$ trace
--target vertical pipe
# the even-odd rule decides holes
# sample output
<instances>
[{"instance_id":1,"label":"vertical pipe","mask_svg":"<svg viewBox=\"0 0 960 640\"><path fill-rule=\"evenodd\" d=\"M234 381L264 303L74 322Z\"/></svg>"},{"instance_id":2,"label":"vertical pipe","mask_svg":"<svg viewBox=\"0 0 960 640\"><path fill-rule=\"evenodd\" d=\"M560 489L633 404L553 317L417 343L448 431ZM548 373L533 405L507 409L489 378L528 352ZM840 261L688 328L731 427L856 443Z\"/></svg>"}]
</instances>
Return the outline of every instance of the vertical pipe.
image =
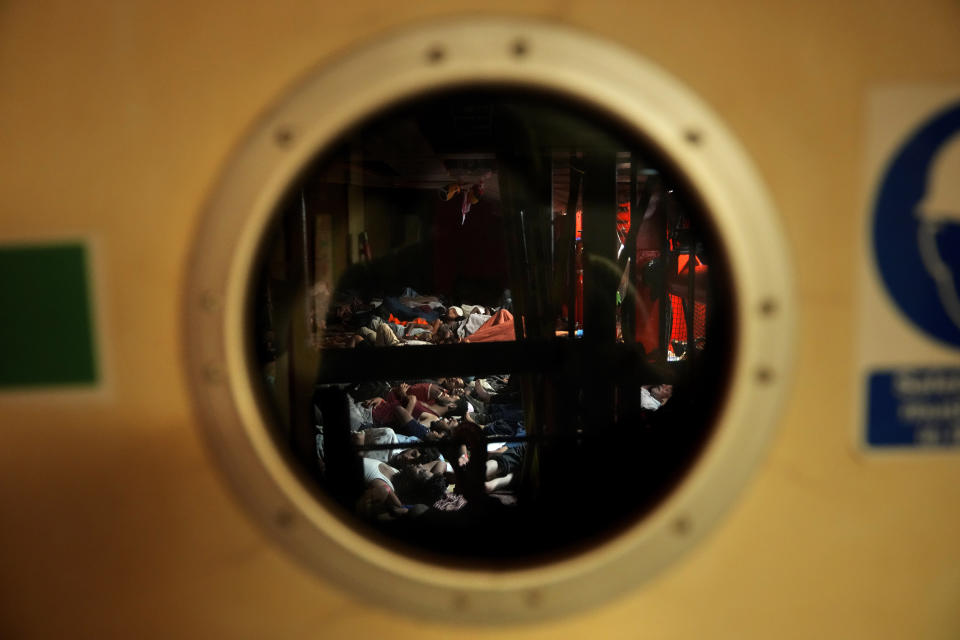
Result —
<instances>
[{"instance_id":1,"label":"vertical pipe","mask_svg":"<svg viewBox=\"0 0 960 640\"><path fill-rule=\"evenodd\" d=\"M588 407L593 428L603 430L613 425L615 394L603 353L609 353L616 340L616 294L621 274L617 268L617 245L616 150L601 148L589 151L584 158L583 209L584 315L583 339L587 346L585 368L592 373L584 382L584 407Z\"/></svg>"},{"instance_id":2,"label":"vertical pipe","mask_svg":"<svg viewBox=\"0 0 960 640\"><path fill-rule=\"evenodd\" d=\"M303 268L303 281L304 285L303 294L305 298L304 313L304 319L311 344L315 344L317 331L315 299L313 294L314 278L314 270L311 258L312 254L311 237L304 191L300 190L299 214L300 233Z\"/></svg>"},{"instance_id":3,"label":"vertical pipe","mask_svg":"<svg viewBox=\"0 0 960 640\"><path fill-rule=\"evenodd\" d=\"M609 342L615 338L616 309L616 293L620 275L616 268L616 226L617 214L616 191L616 154L614 150L603 149L592 152L585 157L585 175L583 191L584 298L584 337L589 333L593 342Z\"/></svg>"},{"instance_id":4,"label":"vertical pipe","mask_svg":"<svg viewBox=\"0 0 960 640\"><path fill-rule=\"evenodd\" d=\"M688 266L687 296L688 302L686 306L687 323L687 344L686 351L689 365L692 369L695 353L695 336L694 332L695 324L695 272L696 254L695 249L696 243L691 234L689 241L689 255L687 264Z\"/></svg>"},{"instance_id":5,"label":"vertical pipe","mask_svg":"<svg viewBox=\"0 0 960 640\"><path fill-rule=\"evenodd\" d=\"M662 360L661 364L666 363L669 343L672 327L668 325L669 295L667 289L667 283L673 262L669 239L669 227L672 208L668 203L666 189L661 186L662 192L662 201L664 205L663 228L660 233L661 242L660 255L660 264L661 270L660 279L661 285L659 311L660 356Z\"/></svg>"},{"instance_id":6,"label":"vertical pipe","mask_svg":"<svg viewBox=\"0 0 960 640\"><path fill-rule=\"evenodd\" d=\"M635 150L630 153L630 163L629 230L626 235L624 248L627 258L627 285L621 307L621 318L622 334L626 342L631 343L636 342L637 293L636 282L637 263L638 259L637 240L645 211L640 207L638 189L637 185L639 170L639 155Z\"/></svg>"},{"instance_id":7,"label":"vertical pipe","mask_svg":"<svg viewBox=\"0 0 960 640\"><path fill-rule=\"evenodd\" d=\"M291 303L288 347L289 405L291 430L290 435L296 454L310 470L317 465L312 395L317 372L318 354L310 340L309 321L309 289L305 284L310 280L309 271L309 226L302 200L291 204L284 216L287 251L287 277L293 297Z\"/></svg>"},{"instance_id":8,"label":"vertical pipe","mask_svg":"<svg viewBox=\"0 0 960 640\"><path fill-rule=\"evenodd\" d=\"M348 264L356 264L359 260L359 235L366 228L365 221L365 203L363 187L363 175L362 166L363 156L359 140L355 140L350 155L350 163L348 188Z\"/></svg>"},{"instance_id":9,"label":"vertical pipe","mask_svg":"<svg viewBox=\"0 0 960 640\"><path fill-rule=\"evenodd\" d=\"M568 338L574 339L576 330L576 308L578 284L576 261L576 220L581 188L582 173L575 164L576 155L574 151L570 153L570 183L568 195L566 228L563 237L566 244L563 248L567 258L568 306Z\"/></svg>"}]
</instances>

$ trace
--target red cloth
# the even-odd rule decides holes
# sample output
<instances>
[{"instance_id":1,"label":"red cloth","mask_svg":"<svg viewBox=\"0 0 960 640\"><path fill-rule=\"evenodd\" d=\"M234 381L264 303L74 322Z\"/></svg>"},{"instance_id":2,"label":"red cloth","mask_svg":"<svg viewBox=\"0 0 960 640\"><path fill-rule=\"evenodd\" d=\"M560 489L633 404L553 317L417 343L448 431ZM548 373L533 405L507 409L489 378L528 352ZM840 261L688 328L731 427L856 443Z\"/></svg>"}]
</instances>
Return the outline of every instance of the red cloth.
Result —
<instances>
[{"instance_id":1,"label":"red cloth","mask_svg":"<svg viewBox=\"0 0 960 640\"><path fill-rule=\"evenodd\" d=\"M427 327L432 326L424 318L418 317L408 321L403 321L399 319L391 313L387 321L389 323L397 324L403 326L410 324L423 325Z\"/></svg>"},{"instance_id":2,"label":"red cloth","mask_svg":"<svg viewBox=\"0 0 960 640\"><path fill-rule=\"evenodd\" d=\"M514 317L508 310L501 309L481 326L478 330L464 340L465 342L474 343L504 341L515 341Z\"/></svg>"},{"instance_id":3,"label":"red cloth","mask_svg":"<svg viewBox=\"0 0 960 640\"><path fill-rule=\"evenodd\" d=\"M372 417L375 423L385 426L391 426L396 422L395 407L406 405L406 399L401 400L397 397L397 393L393 388L383 403L378 404L372 411ZM411 413L414 419L418 419L424 412L434 415L434 411L423 400L429 400L429 382L410 386L408 393L418 398L416 403Z\"/></svg>"},{"instance_id":4,"label":"red cloth","mask_svg":"<svg viewBox=\"0 0 960 640\"><path fill-rule=\"evenodd\" d=\"M408 387L408 395L414 395L420 401L424 403L429 403L430 399L429 395L431 384L432 383L427 382L411 385Z\"/></svg>"},{"instance_id":5,"label":"red cloth","mask_svg":"<svg viewBox=\"0 0 960 640\"><path fill-rule=\"evenodd\" d=\"M688 257L681 255L678 260L678 273L671 276L668 280L668 293L685 298L689 295L689 264ZM707 265L696 262L694 274L694 298L697 303L706 303L708 284L709 269Z\"/></svg>"}]
</instances>

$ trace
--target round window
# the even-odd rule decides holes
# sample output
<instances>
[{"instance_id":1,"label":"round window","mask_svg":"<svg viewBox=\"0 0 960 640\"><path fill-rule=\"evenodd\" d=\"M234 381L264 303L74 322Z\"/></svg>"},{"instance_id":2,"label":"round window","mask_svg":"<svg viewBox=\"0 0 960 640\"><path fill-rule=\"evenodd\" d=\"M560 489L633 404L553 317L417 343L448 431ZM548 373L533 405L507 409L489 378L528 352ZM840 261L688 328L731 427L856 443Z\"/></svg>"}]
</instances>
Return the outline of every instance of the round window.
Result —
<instances>
[{"instance_id":1,"label":"round window","mask_svg":"<svg viewBox=\"0 0 960 640\"><path fill-rule=\"evenodd\" d=\"M551 26L489 22L420 29L372 46L315 75L279 105L239 151L203 222L188 291L188 354L204 426L223 467L256 517L311 566L391 605L438 614L517 617L563 612L630 587L687 548L734 497L766 440L787 362L790 298L782 247L772 211L741 152L697 101L658 72L606 45ZM610 61L634 70L622 78ZM582 580L595 581L585 599Z\"/></svg>"},{"instance_id":2,"label":"round window","mask_svg":"<svg viewBox=\"0 0 960 640\"><path fill-rule=\"evenodd\" d=\"M265 236L250 303L255 364L275 440L358 530L398 543L397 550L449 565L496 561L504 567L545 562L605 540L653 508L692 464L708 437L727 384L734 345L732 286L722 251L696 193L650 145L608 114L585 108L569 97L504 88L470 88L434 92L386 109L345 132L312 162L281 202Z\"/></svg>"}]
</instances>

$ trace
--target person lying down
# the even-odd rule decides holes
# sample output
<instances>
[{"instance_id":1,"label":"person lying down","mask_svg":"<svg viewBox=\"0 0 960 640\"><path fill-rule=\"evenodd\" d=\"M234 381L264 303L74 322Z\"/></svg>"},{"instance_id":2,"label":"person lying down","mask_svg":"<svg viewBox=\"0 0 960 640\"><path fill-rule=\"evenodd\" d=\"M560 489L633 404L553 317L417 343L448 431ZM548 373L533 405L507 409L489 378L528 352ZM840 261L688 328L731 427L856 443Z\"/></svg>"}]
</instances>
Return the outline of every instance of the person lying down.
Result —
<instances>
[{"instance_id":1,"label":"person lying down","mask_svg":"<svg viewBox=\"0 0 960 640\"><path fill-rule=\"evenodd\" d=\"M473 307L467 315L458 307L449 307L441 316L431 323L418 319L406 321L393 320L389 321L375 316L370 319L366 326L361 326L347 344L351 347L368 346L382 347L410 345L447 344L463 342L511 341L515 339L513 315L505 308L488 315L483 307Z\"/></svg>"},{"instance_id":2,"label":"person lying down","mask_svg":"<svg viewBox=\"0 0 960 640\"><path fill-rule=\"evenodd\" d=\"M410 464L399 469L373 458L363 458L363 470L366 489L357 502L356 507L357 513L370 519L388 520L407 515L409 511L422 512L442 497L447 489L447 481L438 464ZM444 469L447 463L442 462Z\"/></svg>"}]
</instances>

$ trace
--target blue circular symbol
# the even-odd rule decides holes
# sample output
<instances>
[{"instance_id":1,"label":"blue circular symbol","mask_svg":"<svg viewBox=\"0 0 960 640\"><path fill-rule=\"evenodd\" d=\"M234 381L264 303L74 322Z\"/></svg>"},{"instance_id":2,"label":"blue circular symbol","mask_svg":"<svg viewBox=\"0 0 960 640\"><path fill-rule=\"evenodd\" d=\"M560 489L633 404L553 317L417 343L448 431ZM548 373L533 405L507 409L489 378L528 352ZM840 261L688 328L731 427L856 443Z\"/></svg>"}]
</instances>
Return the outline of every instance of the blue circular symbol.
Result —
<instances>
[{"instance_id":1,"label":"blue circular symbol","mask_svg":"<svg viewBox=\"0 0 960 640\"><path fill-rule=\"evenodd\" d=\"M955 104L931 117L900 147L885 173L874 207L873 232L874 253L881 279L900 310L918 327L929 336L960 348L960 104Z\"/></svg>"}]
</instances>

